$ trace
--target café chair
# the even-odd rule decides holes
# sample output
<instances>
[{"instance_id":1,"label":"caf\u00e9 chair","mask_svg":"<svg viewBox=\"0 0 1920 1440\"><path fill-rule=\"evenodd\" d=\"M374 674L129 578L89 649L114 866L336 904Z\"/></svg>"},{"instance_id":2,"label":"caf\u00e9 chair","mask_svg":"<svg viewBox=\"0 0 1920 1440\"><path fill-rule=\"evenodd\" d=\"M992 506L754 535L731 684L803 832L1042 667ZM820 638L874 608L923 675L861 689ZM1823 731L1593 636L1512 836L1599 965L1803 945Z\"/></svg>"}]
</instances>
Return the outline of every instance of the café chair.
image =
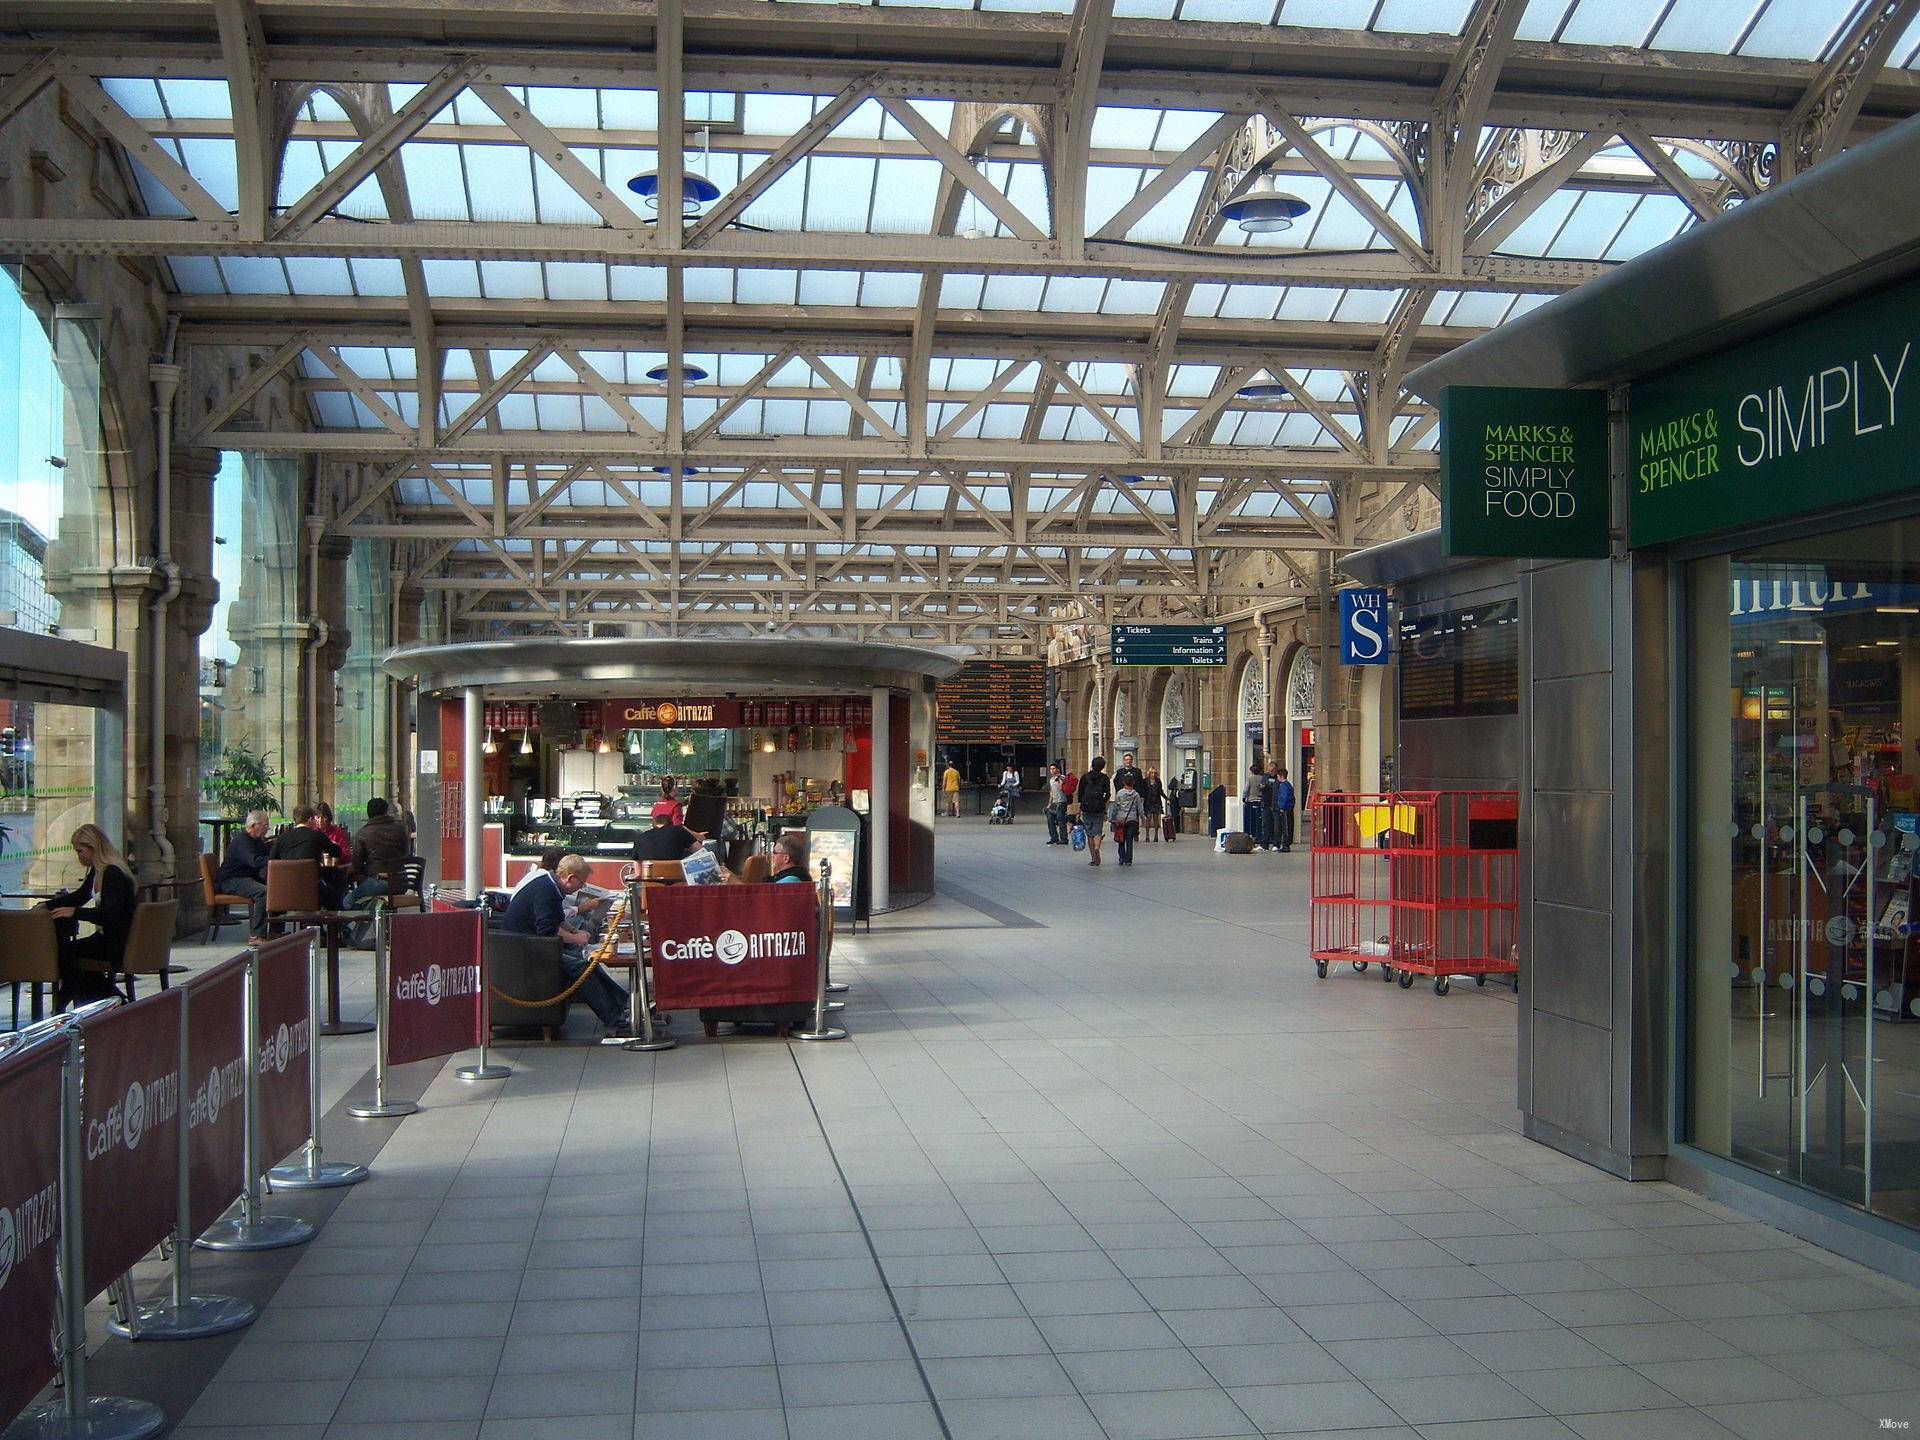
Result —
<instances>
[{"instance_id":1,"label":"caf\u00e9 chair","mask_svg":"<svg viewBox=\"0 0 1920 1440\"><path fill-rule=\"evenodd\" d=\"M771 861L765 853L755 853L748 857L740 873L741 883L752 884L768 883L771 878Z\"/></svg>"},{"instance_id":2,"label":"caf\u00e9 chair","mask_svg":"<svg viewBox=\"0 0 1920 1440\"><path fill-rule=\"evenodd\" d=\"M487 982L493 998L489 1014L493 1030L537 1028L550 1043L567 1020L570 999L548 1004L525 1003L552 999L567 987L562 968L562 943L558 936L526 936L489 929L484 938Z\"/></svg>"},{"instance_id":3,"label":"caf\u00e9 chair","mask_svg":"<svg viewBox=\"0 0 1920 1440\"><path fill-rule=\"evenodd\" d=\"M659 885L674 885L686 883L684 869L678 860L648 860L640 862L640 881L643 887Z\"/></svg>"},{"instance_id":4,"label":"caf\u00e9 chair","mask_svg":"<svg viewBox=\"0 0 1920 1440\"><path fill-rule=\"evenodd\" d=\"M320 907L319 872L318 860L269 860L267 867L265 905L270 935L279 933L281 923L275 917L280 914L317 911Z\"/></svg>"},{"instance_id":5,"label":"caf\u00e9 chair","mask_svg":"<svg viewBox=\"0 0 1920 1440\"><path fill-rule=\"evenodd\" d=\"M136 905L129 931L126 949L116 972L104 962L87 962L86 968L113 975L124 984L124 995L129 1002L137 1000L136 979L143 975L157 976L162 990L168 989L171 973L186 973L187 967L170 963L170 953L178 917L179 901L145 902Z\"/></svg>"},{"instance_id":6,"label":"caf\u00e9 chair","mask_svg":"<svg viewBox=\"0 0 1920 1440\"><path fill-rule=\"evenodd\" d=\"M418 911L424 909L425 878L425 861L419 857L411 856L392 867L388 875L389 895L387 901L389 910L409 909Z\"/></svg>"},{"instance_id":7,"label":"caf\u00e9 chair","mask_svg":"<svg viewBox=\"0 0 1920 1440\"><path fill-rule=\"evenodd\" d=\"M56 923L49 909L36 908L27 910L0 910L0 981L8 984L11 991L13 1028L19 1029L20 986L29 986L37 1008L42 984L51 988L59 980L58 947Z\"/></svg>"},{"instance_id":8,"label":"caf\u00e9 chair","mask_svg":"<svg viewBox=\"0 0 1920 1440\"><path fill-rule=\"evenodd\" d=\"M240 923L229 912L232 907L238 907L244 914L250 906L250 900L245 897L219 891L215 880L216 868L214 855L203 851L199 857L200 882L208 917L208 925L203 944L217 941L220 930L233 923Z\"/></svg>"}]
</instances>

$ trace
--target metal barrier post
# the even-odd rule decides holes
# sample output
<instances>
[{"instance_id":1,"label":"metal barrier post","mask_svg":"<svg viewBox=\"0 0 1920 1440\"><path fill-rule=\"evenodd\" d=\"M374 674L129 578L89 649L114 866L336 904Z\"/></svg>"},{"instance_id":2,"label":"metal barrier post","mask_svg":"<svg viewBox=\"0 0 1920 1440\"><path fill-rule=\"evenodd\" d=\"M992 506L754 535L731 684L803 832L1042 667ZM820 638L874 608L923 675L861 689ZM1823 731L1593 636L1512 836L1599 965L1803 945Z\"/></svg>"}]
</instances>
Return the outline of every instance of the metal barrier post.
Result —
<instances>
[{"instance_id":1,"label":"metal barrier post","mask_svg":"<svg viewBox=\"0 0 1920 1440\"><path fill-rule=\"evenodd\" d=\"M271 1184L287 1189L339 1188L359 1183L369 1178L369 1169L362 1164L324 1161L321 1136L323 1115L319 1029L322 1000L322 975L319 949L315 939L309 938L309 1014L313 1022L313 1039L309 1046L309 1137L301 1160L271 1168L268 1178Z\"/></svg>"},{"instance_id":2,"label":"metal barrier post","mask_svg":"<svg viewBox=\"0 0 1920 1440\"><path fill-rule=\"evenodd\" d=\"M396 1118L417 1113L420 1107L412 1101L390 1101L386 1095L390 989L388 950L389 911L383 903L376 907L375 928L375 977L377 988L376 1020L375 1095L372 1105L348 1105L347 1113L357 1118Z\"/></svg>"},{"instance_id":3,"label":"metal barrier post","mask_svg":"<svg viewBox=\"0 0 1920 1440\"><path fill-rule=\"evenodd\" d=\"M634 987L630 994L630 1015L637 1016L638 1036L624 1043L622 1049L634 1052L654 1052L675 1048L677 1043L672 1037L656 1034L653 1022L654 1006L647 976L647 957L642 937L642 914L639 883L637 879L627 881L627 917L633 936L635 950Z\"/></svg>"},{"instance_id":4,"label":"metal barrier post","mask_svg":"<svg viewBox=\"0 0 1920 1440\"><path fill-rule=\"evenodd\" d=\"M816 967L817 979L813 1021L811 1030L796 1030L792 1032L795 1038L808 1041L829 1041L847 1038L846 1029L830 1026L827 1022L827 927L830 919L832 901L829 862L822 860L819 867L819 881L816 887L817 900L816 929Z\"/></svg>"},{"instance_id":5,"label":"metal barrier post","mask_svg":"<svg viewBox=\"0 0 1920 1440\"><path fill-rule=\"evenodd\" d=\"M257 950L250 955L246 972L244 1023L246 1054L243 1091L245 1114L245 1167L247 1178L239 1216L218 1222L193 1242L198 1247L219 1251L255 1251L289 1247L313 1239L316 1227L301 1218L264 1213L258 1079L261 1050L259 1014L259 958Z\"/></svg>"},{"instance_id":6,"label":"metal barrier post","mask_svg":"<svg viewBox=\"0 0 1920 1440\"><path fill-rule=\"evenodd\" d=\"M181 1104L177 1163L176 1222L172 1245L172 1273L170 1295L166 1301L144 1306L138 1305L127 1278L121 1320L108 1319L108 1328L114 1333L135 1340L186 1340L226 1333L252 1324L259 1314L255 1303L229 1295L193 1295L191 1276L192 1237L185 1232L191 1210L190 1157L190 1127L188 1072L192 1058L188 1049L189 1019L193 993L189 989L183 996L181 1007Z\"/></svg>"},{"instance_id":7,"label":"metal barrier post","mask_svg":"<svg viewBox=\"0 0 1920 1440\"><path fill-rule=\"evenodd\" d=\"M123 1397L89 1397L86 1379L86 1302L84 1288L82 1091L84 1044L77 1018L68 1017L60 1027L65 1030L60 1127L58 1274L60 1278L59 1342L62 1395L25 1410L5 1432L9 1440L139 1440L162 1433L169 1423L163 1410L147 1402Z\"/></svg>"},{"instance_id":8,"label":"metal barrier post","mask_svg":"<svg viewBox=\"0 0 1920 1440\"><path fill-rule=\"evenodd\" d=\"M458 1067L454 1073L459 1080L470 1082L507 1078L513 1073L511 1066L492 1063L488 1057L491 1032L491 995L487 980L485 953L485 925L483 904L483 915L481 953L478 959L481 987L481 1023L480 1056L477 1064Z\"/></svg>"}]
</instances>

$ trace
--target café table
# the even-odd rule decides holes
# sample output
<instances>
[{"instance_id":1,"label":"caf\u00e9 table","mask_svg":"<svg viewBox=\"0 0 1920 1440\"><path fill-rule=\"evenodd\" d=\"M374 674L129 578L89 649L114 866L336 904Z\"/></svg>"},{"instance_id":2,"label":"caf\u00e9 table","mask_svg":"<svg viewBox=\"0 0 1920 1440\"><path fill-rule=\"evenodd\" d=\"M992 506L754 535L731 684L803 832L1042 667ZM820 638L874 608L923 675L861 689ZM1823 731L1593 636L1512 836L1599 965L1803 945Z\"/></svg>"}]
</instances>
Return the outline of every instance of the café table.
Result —
<instances>
[{"instance_id":1,"label":"caf\u00e9 table","mask_svg":"<svg viewBox=\"0 0 1920 1440\"><path fill-rule=\"evenodd\" d=\"M309 911L276 912L271 919L276 923L285 922L299 928L310 927L323 932L326 948L326 1015L317 1028L322 1036L363 1034L373 1031L375 1026L368 1022L343 1020L340 1014L340 934L342 930L368 920L368 912L361 910L317 910Z\"/></svg>"}]
</instances>

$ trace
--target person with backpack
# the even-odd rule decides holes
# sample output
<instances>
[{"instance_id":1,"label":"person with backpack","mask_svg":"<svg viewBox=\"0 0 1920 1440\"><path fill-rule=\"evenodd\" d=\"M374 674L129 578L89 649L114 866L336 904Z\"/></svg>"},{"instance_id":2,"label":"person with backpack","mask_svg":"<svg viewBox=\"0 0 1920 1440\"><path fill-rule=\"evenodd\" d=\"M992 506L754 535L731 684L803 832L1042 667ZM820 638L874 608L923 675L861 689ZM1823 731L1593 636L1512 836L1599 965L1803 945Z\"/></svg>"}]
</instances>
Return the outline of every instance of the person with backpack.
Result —
<instances>
[{"instance_id":1,"label":"person with backpack","mask_svg":"<svg viewBox=\"0 0 1920 1440\"><path fill-rule=\"evenodd\" d=\"M1138 836L1144 810L1144 802L1137 789L1134 774L1124 768L1119 774L1119 785L1112 798L1109 812L1117 849L1117 864L1131 867L1133 863L1134 844Z\"/></svg>"},{"instance_id":2,"label":"person with backpack","mask_svg":"<svg viewBox=\"0 0 1920 1440\"><path fill-rule=\"evenodd\" d=\"M1280 853L1290 853L1293 843L1295 831L1296 793L1285 767L1279 767L1274 784L1274 810L1276 822L1274 832Z\"/></svg>"},{"instance_id":3,"label":"person with backpack","mask_svg":"<svg viewBox=\"0 0 1920 1440\"><path fill-rule=\"evenodd\" d=\"M1106 772L1106 759L1097 755L1091 760L1087 774L1081 777L1076 792L1090 855L1089 864L1097 868L1101 865L1100 850L1112 789L1111 781Z\"/></svg>"}]
</instances>

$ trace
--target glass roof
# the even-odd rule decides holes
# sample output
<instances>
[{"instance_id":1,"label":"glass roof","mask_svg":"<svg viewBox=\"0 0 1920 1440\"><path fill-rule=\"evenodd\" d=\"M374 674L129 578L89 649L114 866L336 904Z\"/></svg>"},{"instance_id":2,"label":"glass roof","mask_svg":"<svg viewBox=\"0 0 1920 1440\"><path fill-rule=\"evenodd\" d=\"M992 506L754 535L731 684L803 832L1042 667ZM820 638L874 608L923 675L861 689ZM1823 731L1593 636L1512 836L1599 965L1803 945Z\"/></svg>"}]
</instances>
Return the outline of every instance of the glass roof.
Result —
<instances>
[{"instance_id":1,"label":"glass roof","mask_svg":"<svg viewBox=\"0 0 1920 1440\"><path fill-rule=\"evenodd\" d=\"M497 500L553 521L624 517L623 540L588 539L568 583L622 571L669 544L634 508L796 523L812 555L906 563L917 551L883 538L983 518L1006 529L1016 508L1040 524L1124 522L1141 544L1076 549L1084 561L1179 557L1175 474L1194 483L1193 518L1216 534L1233 522L1316 525L1334 515L1338 472L1380 463L1426 469L1438 436L1429 407L1401 395L1380 442L1366 439L1365 376L1389 321L1415 305L1414 349L1430 354L1529 312L1569 285L1666 243L1746 193L1738 159L1701 134L1660 139L1659 169L1614 136L1555 189L1511 192L1501 156L1544 167L1579 133L1492 129L1480 139L1479 204L1515 205L1465 267L1422 275L1435 230L1391 124L1347 115L1228 118L1201 89L1180 109L1119 102L1094 107L1084 171L1058 180L1084 195L1085 269L1059 259L1043 105L1000 113L890 86L882 97L754 88L686 93L684 165L722 197L688 208L677 313L665 266L649 262L656 202L628 184L660 168L660 100L649 84L461 88L331 206L314 235L354 235L352 245L276 245L261 254L170 254L163 263L190 322L309 328L312 342L293 361L308 429L392 438L396 455L435 429L508 454L507 463L450 451L392 484L395 515L482 513ZM1816 65L1836 52L1857 0L1528 0L1516 32L1530 60L1546 45ZM1466 25L1472 0L1116 0L1116 18L1368 34L1426 53ZM242 205L229 83L211 74L102 78L103 89L225 210ZM348 77L299 101L270 204L291 215L357 151L370 81ZM872 8L1071 15L1073 0L866 0ZM1299 212L1287 228L1244 225L1220 204L1256 192L1256 178ZM408 323L411 299L436 311L439 375L425 385ZM150 216L201 215L140 163L128 165ZM715 459L670 479L660 438L675 422ZM778 573L765 537L681 545ZM461 542L460 553L525 554L544 542L540 527ZM1018 570L1005 546L938 548L979 562L974 581ZM450 239L406 259L381 234L399 221ZM835 547L832 528L850 507L881 526L857 547ZM402 112L423 86L395 81L373 96L381 114ZM945 465L906 461L910 433L961 456ZM1894 44L1890 66L1920 67L1920 19ZM1017 546L1020 567L1063 562L1069 546ZM648 372L688 365L678 402ZM670 313L689 335L683 355L664 348ZM876 445L853 462L831 459L834 441ZM1296 119L1312 144L1286 140Z\"/></svg>"}]
</instances>

